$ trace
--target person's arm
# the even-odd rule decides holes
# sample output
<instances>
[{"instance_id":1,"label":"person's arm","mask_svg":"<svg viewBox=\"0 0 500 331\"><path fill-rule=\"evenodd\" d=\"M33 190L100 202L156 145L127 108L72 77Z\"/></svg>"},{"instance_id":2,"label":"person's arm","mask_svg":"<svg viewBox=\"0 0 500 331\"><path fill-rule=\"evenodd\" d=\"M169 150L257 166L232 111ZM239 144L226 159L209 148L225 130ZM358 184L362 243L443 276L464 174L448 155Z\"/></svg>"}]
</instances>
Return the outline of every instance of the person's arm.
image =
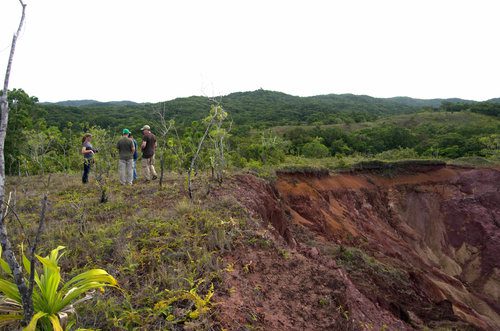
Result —
<instances>
[{"instance_id":1,"label":"person's arm","mask_svg":"<svg viewBox=\"0 0 500 331\"><path fill-rule=\"evenodd\" d=\"M134 153L135 151L135 146L132 140L131 141L131 152Z\"/></svg>"},{"instance_id":2,"label":"person's arm","mask_svg":"<svg viewBox=\"0 0 500 331\"><path fill-rule=\"evenodd\" d=\"M91 150L87 150L85 146L83 146L81 152L81 154L87 154L92 153L92 154L94 153L93 150L89 149Z\"/></svg>"},{"instance_id":3,"label":"person's arm","mask_svg":"<svg viewBox=\"0 0 500 331\"><path fill-rule=\"evenodd\" d=\"M141 150L144 150L146 146L146 142L144 139L141 144Z\"/></svg>"}]
</instances>

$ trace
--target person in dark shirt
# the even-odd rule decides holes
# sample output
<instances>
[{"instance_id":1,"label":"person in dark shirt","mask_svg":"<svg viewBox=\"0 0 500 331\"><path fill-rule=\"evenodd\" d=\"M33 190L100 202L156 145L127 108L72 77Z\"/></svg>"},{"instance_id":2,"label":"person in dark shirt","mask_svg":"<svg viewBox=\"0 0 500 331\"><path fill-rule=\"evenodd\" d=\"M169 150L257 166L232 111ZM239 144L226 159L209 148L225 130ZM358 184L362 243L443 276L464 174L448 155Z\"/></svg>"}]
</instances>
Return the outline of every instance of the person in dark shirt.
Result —
<instances>
[{"instance_id":1,"label":"person in dark shirt","mask_svg":"<svg viewBox=\"0 0 500 331\"><path fill-rule=\"evenodd\" d=\"M117 146L118 151L119 149L119 173L120 183L123 185L127 184L132 185L133 179L133 155L135 150L133 142L129 137L130 131L127 129L123 129L122 134L122 138L118 141Z\"/></svg>"},{"instance_id":2,"label":"person in dark shirt","mask_svg":"<svg viewBox=\"0 0 500 331\"><path fill-rule=\"evenodd\" d=\"M153 180L157 179L157 174L155 170L154 165L155 152L157 144L155 135L151 131L150 125L145 125L140 129L143 133L141 148L142 152L142 164L144 176L146 181Z\"/></svg>"},{"instance_id":3,"label":"person in dark shirt","mask_svg":"<svg viewBox=\"0 0 500 331\"><path fill-rule=\"evenodd\" d=\"M82 182L84 184L88 183L88 178L90 171L91 167L94 162L93 156L97 151L97 149L94 149L91 143L92 135L89 133L87 133L83 136L82 141L82 145L81 154L83 155L84 159L83 169Z\"/></svg>"}]
</instances>

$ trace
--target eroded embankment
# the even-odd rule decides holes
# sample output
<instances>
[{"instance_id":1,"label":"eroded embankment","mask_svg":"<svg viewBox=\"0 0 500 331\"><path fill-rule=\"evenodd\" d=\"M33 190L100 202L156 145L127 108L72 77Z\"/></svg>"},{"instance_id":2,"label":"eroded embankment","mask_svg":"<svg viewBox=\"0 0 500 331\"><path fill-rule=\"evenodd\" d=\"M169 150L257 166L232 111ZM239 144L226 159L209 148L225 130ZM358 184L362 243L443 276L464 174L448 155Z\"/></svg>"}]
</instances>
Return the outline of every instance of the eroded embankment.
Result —
<instances>
[{"instance_id":1,"label":"eroded embankment","mask_svg":"<svg viewBox=\"0 0 500 331\"><path fill-rule=\"evenodd\" d=\"M414 168L392 169L383 173L367 170L332 175L305 173L280 173L274 187L250 175L238 177L240 192L237 197L243 204L271 223L279 234L299 253L321 264L322 269L332 270L337 268L333 261L341 262L343 269L328 276L340 280L347 274L343 289L355 288L351 291L343 290L344 299L359 289L357 299L342 301L345 306L357 319L370 326L395 326L395 321L383 314L389 313L408 328L437 327L442 326L460 329L478 329L491 330L500 329L500 171L493 169L470 169L433 165ZM354 329L364 329L358 324L349 324Z\"/></svg>"},{"instance_id":2,"label":"eroded embankment","mask_svg":"<svg viewBox=\"0 0 500 331\"><path fill-rule=\"evenodd\" d=\"M340 244L359 247L379 260L409 272L415 292L415 298L398 298L382 293L374 294L372 289L361 284L368 296L375 300L384 301L383 295L411 316L412 314L426 322L436 318L459 319L481 328L500 328L500 191L500 171L492 169L467 169L434 166L395 174L362 172L315 177L311 175L280 174L276 187L286 206L290 208L293 222L300 224ZM442 309L441 316L431 316ZM447 311L439 306L446 306L452 310Z\"/></svg>"},{"instance_id":3,"label":"eroded embankment","mask_svg":"<svg viewBox=\"0 0 500 331\"><path fill-rule=\"evenodd\" d=\"M349 278L344 270L338 267L334 259L320 253L318 248L305 245L303 238L294 238L297 233L286 205L282 203L275 188L267 182L252 175L239 175L230 182L229 186L212 194L223 196L229 194L235 198L250 212L253 219L262 219L265 223L256 222L248 237L233 250L224 256L224 260L227 265L222 282L227 292L217 292L214 299L218 308L217 318L221 326L229 330L377 330L411 330L411 326L407 325L361 293ZM308 235L309 229L298 230L301 235Z\"/></svg>"}]
</instances>

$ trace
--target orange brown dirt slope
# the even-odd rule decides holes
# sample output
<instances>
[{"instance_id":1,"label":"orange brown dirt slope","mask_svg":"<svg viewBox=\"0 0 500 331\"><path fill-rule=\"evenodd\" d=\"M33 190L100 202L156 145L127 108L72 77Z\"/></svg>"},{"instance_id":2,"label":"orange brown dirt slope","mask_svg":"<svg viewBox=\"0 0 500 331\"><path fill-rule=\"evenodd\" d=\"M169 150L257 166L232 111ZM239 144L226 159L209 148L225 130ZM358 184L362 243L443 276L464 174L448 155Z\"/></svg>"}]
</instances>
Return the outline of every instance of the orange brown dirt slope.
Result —
<instances>
[{"instance_id":1,"label":"orange brown dirt slope","mask_svg":"<svg viewBox=\"0 0 500 331\"><path fill-rule=\"evenodd\" d=\"M272 185L249 174L236 177L233 194L243 205L272 226L271 231L289 245L287 251L276 243L274 251L258 245L234 252L228 258L234 268L223 280L230 290L216 299L220 303L221 323L231 329L245 330L250 325L267 330L396 330L434 328L461 330L500 330L500 171L496 169L472 169L430 165L389 171L361 171L337 174L281 173Z\"/></svg>"}]
</instances>

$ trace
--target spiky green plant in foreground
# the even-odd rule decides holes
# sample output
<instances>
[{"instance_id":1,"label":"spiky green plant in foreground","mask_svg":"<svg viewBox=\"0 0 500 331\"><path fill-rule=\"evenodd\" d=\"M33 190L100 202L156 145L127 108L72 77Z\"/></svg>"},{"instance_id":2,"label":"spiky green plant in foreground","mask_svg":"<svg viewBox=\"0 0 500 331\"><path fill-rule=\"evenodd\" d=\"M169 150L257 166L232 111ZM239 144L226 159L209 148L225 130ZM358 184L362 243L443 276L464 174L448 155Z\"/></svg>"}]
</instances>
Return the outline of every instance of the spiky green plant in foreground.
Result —
<instances>
[{"instance_id":1,"label":"spiky green plant in foreground","mask_svg":"<svg viewBox=\"0 0 500 331\"><path fill-rule=\"evenodd\" d=\"M61 275L58 261L64 254L58 253L66 247L58 246L47 257L35 256L43 265L43 274L39 275L35 270L35 284L33 292L34 315L30 323L24 330L48 330L61 331L69 327L68 318L75 313L74 305L93 297L88 292L94 289L101 289L106 286L117 286L117 281L103 269L94 269L81 273L64 284L61 284ZM17 324L23 319L23 312L20 295L16 284L9 280L0 278L0 326ZM12 276L10 268L6 262L0 257L0 267L8 277ZM23 253L22 259L24 267L29 276L31 268L31 263ZM2 252L0 246L0 256Z\"/></svg>"}]
</instances>

